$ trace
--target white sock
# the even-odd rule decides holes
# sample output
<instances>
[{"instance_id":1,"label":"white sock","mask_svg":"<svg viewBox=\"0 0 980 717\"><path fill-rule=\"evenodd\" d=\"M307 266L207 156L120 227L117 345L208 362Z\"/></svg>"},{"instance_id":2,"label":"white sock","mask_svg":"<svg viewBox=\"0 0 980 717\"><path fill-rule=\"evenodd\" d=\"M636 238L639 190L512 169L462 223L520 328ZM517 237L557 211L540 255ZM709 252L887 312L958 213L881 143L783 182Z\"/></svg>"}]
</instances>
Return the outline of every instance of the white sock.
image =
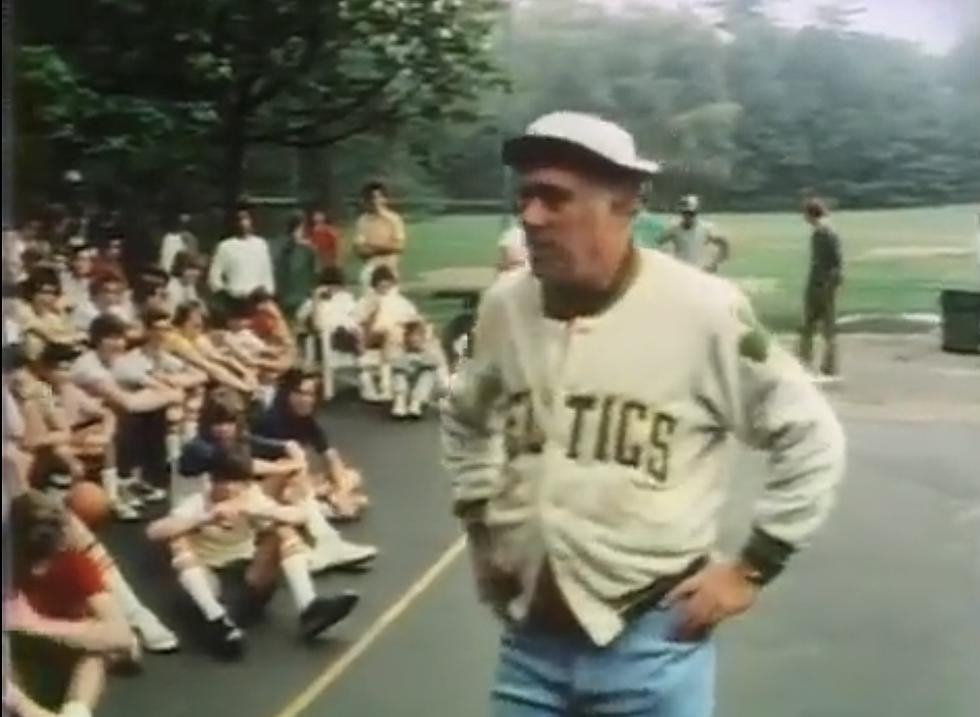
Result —
<instances>
[{"instance_id":1,"label":"white sock","mask_svg":"<svg viewBox=\"0 0 980 717\"><path fill-rule=\"evenodd\" d=\"M392 414L399 415L406 413L409 393L408 379L403 373L399 372L393 376L392 388L393 392L393 397Z\"/></svg>"},{"instance_id":2,"label":"white sock","mask_svg":"<svg viewBox=\"0 0 980 717\"><path fill-rule=\"evenodd\" d=\"M308 564L308 554L304 551L300 551L283 559L281 565L289 590L300 612L306 609L315 599L316 595Z\"/></svg>"},{"instance_id":3,"label":"white sock","mask_svg":"<svg viewBox=\"0 0 980 717\"><path fill-rule=\"evenodd\" d=\"M121 608L128 623L135 624L139 616L147 610L132 590L128 583L117 568L114 567L105 571L103 577L112 595Z\"/></svg>"},{"instance_id":4,"label":"white sock","mask_svg":"<svg viewBox=\"0 0 980 717\"><path fill-rule=\"evenodd\" d=\"M102 469L100 473L100 477L102 485L112 503L117 503L119 495L119 484L120 482L117 469L116 467L108 467Z\"/></svg>"},{"instance_id":5,"label":"white sock","mask_svg":"<svg viewBox=\"0 0 980 717\"><path fill-rule=\"evenodd\" d=\"M174 471L180 455L182 446L182 438L178 431L168 432L166 439L166 457L168 462Z\"/></svg>"},{"instance_id":6,"label":"white sock","mask_svg":"<svg viewBox=\"0 0 980 717\"><path fill-rule=\"evenodd\" d=\"M412 388L409 410L413 412L420 412L423 406L427 405L431 397L435 384L435 376L433 371L424 371L417 379L415 384Z\"/></svg>"},{"instance_id":7,"label":"white sock","mask_svg":"<svg viewBox=\"0 0 980 717\"><path fill-rule=\"evenodd\" d=\"M92 717L92 714L88 706L75 700L64 705L58 713L59 717Z\"/></svg>"},{"instance_id":8,"label":"white sock","mask_svg":"<svg viewBox=\"0 0 980 717\"><path fill-rule=\"evenodd\" d=\"M225 610L219 601L212 588L207 570L199 565L182 570L178 574L178 581L202 612L207 620L211 621L225 615Z\"/></svg>"},{"instance_id":9,"label":"white sock","mask_svg":"<svg viewBox=\"0 0 980 717\"><path fill-rule=\"evenodd\" d=\"M303 502L307 515L306 527L315 542L314 550L326 545L337 544L343 540L338 531L329 522L325 517L315 497L310 495Z\"/></svg>"},{"instance_id":10,"label":"white sock","mask_svg":"<svg viewBox=\"0 0 980 717\"><path fill-rule=\"evenodd\" d=\"M275 395L275 385L263 385L259 387L258 396L259 400L263 407L267 408L271 405Z\"/></svg>"},{"instance_id":11,"label":"white sock","mask_svg":"<svg viewBox=\"0 0 980 717\"><path fill-rule=\"evenodd\" d=\"M380 393L385 398L390 398L392 394L392 368L390 364L386 363L382 363L379 372L380 376L379 380L380 384Z\"/></svg>"}]
</instances>

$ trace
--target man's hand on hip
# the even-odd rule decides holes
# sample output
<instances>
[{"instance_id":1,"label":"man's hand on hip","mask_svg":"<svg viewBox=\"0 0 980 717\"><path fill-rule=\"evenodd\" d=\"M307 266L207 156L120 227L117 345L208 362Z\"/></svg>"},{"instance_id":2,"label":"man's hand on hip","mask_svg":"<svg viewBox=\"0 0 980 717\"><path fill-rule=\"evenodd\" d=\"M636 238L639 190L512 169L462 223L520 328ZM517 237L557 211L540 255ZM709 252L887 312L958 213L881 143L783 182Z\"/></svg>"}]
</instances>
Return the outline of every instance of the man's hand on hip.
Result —
<instances>
[{"instance_id":1,"label":"man's hand on hip","mask_svg":"<svg viewBox=\"0 0 980 717\"><path fill-rule=\"evenodd\" d=\"M753 605L760 590L760 586L750 580L751 568L739 562L722 562L712 564L679 584L666 596L666 603L677 606L679 612L684 618L678 630L678 639L685 640L702 639L723 621L746 611Z\"/></svg>"}]
</instances>

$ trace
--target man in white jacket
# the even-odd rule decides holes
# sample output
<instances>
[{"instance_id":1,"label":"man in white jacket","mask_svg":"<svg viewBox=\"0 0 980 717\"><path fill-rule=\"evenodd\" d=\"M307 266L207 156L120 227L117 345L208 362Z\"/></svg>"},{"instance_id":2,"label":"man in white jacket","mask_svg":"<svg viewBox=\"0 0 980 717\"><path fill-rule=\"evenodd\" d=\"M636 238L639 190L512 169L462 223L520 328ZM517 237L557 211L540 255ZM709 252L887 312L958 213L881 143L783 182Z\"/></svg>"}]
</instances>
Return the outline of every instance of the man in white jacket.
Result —
<instances>
[{"instance_id":1,"label":"man in white jacket","mask_svg":"<svg viewBox=\"0 0 980 717\"><path fill-rule=\"evenodd\" d=\"M478 591L506 624L492 699L497 717L588 714L639 717L708 717L714 708L714 627L752 606L762 586L776 576L825 519L843 471L844 438L838 420L796 360L770 340L753 316L749 303L733 285L657 251L636 248L631 238L631 219L640 206L642 181L658 167L637 157L632 137L620 127L593 116L562 112L539 118L523 136L504 144L504 161L518 173L518 205L528 244L530 268L503 274L483 298L475 330L475 352L452 382L443 417L444 457L454 479L454 509L468 531ZM737 557L717 557L718 524L736 439L769 452L772 473L757 504L751 538Z\"/></svg>"}]
</instances>

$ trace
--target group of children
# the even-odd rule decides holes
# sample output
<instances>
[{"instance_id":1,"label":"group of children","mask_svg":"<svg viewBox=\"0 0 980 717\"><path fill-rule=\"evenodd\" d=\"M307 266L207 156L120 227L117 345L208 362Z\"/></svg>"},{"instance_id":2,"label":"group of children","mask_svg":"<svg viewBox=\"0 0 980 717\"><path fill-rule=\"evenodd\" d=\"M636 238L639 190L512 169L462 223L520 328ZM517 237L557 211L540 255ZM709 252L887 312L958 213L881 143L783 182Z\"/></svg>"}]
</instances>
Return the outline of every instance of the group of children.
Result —
<instances>
[{"instance_id":1,"label":"group of children","mask_svg":"<svg viewBox=\"0 0 980 717\"><path fill-rule=\"evenodd\" d=\"M414 304L400 292L396 275L388 266L378 266L370 276L370 287L358 300L346 289L340 269L330 268L324 271L312 296L298 310L296 320L305 344L305 360L311 368L318 368L324 396L329 399L335 391L338 372L353 364L357 371L360 396L364 401L390 404L390 414L396 418L418 418L448 386L448 366L432 327L424 319Z\"/></svg>"},{"instance_id":2,"label":"group of children","mask_svg":"<svg viewBox=\"0 0 980 717\"><path fill-rule=\"evenodd\" d=\"M261 289L244 298L215 296L204 302L197 286L206 262L183 248L170 257L170 272L151 266L125 274L114 246L98 251L75 239L58 253L37 242L19 253L22 264L4 269L3 436L5 523L12 548L13 580L5 608L13 660L7 707L22 717L92 715L111 667L138 662L141 651L169 652L179 648L179 639L137 595L99 539L72 509L72 487L90 481L102 486L113 516L124 522L148 521L143 539L168 557L179 586L201 614L203 633L217 656L241 657L247 627L260 617L280 583L288 588L302 639L316 639L352 611L359 598L353 591L319 597L312 576L328 569L371 566L378 550L343 538L335 524L358 518L369 505L362 477L331 444L317 417L322 400L332 398L349 369L364 401L389 404L392 417L420 417L446 386L449 374L431 327L401 291L390 266L374 268L368 289L355 299L337 268L326 268L315 290L294 317L284 316L273 297Z\"/></svg>"}]
</instances>

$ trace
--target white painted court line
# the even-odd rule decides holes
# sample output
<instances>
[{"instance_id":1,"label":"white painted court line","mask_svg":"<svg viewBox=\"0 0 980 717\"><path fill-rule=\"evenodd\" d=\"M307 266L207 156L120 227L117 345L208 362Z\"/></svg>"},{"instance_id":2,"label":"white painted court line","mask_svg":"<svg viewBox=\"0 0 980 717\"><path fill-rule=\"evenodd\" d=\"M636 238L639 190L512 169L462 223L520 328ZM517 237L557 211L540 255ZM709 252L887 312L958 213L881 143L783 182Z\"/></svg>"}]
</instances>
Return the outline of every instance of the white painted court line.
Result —
<instances>
[{"instance_id":1,"label":"white painted court line","mask_svg":"<svg viewBox=\"0 0 980 717\"><path fill-rule=\"evenodd\" d=\"M466 536L461 536L385 611L367 630L364 634L343 653L339 659L328 667L308 686L287 704L283 709L276 713L273 717L298 717L317 699L344 675L348 670L373 644L386 630L399 619L453 562L464 551L466 544Z\"/></svg>"}]
</instances>

